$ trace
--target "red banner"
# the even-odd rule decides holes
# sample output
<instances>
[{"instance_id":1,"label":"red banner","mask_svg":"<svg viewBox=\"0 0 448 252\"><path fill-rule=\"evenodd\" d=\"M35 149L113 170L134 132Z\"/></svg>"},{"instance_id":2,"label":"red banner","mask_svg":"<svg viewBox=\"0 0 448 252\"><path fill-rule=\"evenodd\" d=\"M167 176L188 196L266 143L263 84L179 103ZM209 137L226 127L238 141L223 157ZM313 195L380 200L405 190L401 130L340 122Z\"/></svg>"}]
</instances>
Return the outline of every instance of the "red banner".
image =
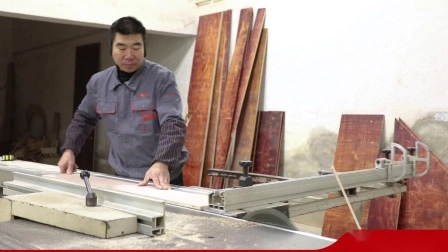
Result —
<instances>
[{"instance_id":1,"label":"red banner","mask_svg":"<svg viewBox=\"0 0 448 252\"><path fill-rule=\"evenodd\" d=\"M354 251L358 252L379 251L392 251L396 252L403 251L409 252L414 251L448 251L448 230L356 230L349 233L346 233L333 244L319 251L329 252L336 251Z\"/></svg>"}]
</instances>

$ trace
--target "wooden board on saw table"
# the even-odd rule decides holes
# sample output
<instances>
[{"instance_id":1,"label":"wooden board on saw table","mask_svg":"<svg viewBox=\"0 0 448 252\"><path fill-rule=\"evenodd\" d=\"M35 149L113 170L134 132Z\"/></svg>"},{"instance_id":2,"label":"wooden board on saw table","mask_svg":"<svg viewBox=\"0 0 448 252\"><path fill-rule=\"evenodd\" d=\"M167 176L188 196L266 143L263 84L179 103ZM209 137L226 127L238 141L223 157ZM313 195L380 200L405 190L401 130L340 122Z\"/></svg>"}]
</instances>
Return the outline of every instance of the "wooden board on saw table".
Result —
<instances>
[{"instance_id":1,"label":"wooden board on saw table","mask_svg":"<svg viewBox=\"0 0 448 252\"><path fill-rule=\"evenodd\" d=\"M12 196L7 196L1 199L3 206L6 201L10 202L10 210L11 216L18 217L53 226L102 238L110 238L135 233L137 232L137 217L133 215L116 210L101 206L93 207L89 207L85 206L85 199L72 196L65 194L53 192L39 192Z\"/></svg>"},{"instance_id":2,"label":"wooden board on saw table","mask_svg":"<svg viewBox=\"0 0 448 252\"><path fill-rule=\"evenodd\" d=\"M188 102L186 143L185 145L189 152L189 158L183 168L183 182L185 186L200 186L202 169L204 162L211 103L215 79L216 66L218 58L218 52L220 37L223 12L201 16L199 19L194 55L191 79L189 89L188 98Z\"/></svg>"},{"instance_id":3,"label":"wooden board on saw table","mask_svg":"<svg viewBox=\"0 0 448 252\"><path fill-rule=\"evenodd\" d=\"M164 201L171 204L196 209L201 209L209 206L209 202L208 195L191 193L192 192L181 191L174 188L167 190L159 190L152 186L139 186L135 183L103 177L96 177L95 175L91 174L89 181L93 190L97 188L122 192L131 193L135 195L144 196ZM56 180L78 184L84 186L84 182L80 177L78 172L70 175L66 174L56 174L44 175L43 177Z\"/></svg>"},{"instance_id":4,"label":"wooden board on saw table","mask_svg":"<svg viewBox=\"0 0 448 252\"><path fill-rule=\"evenodd\" d=\"M281 156L281 152L283 145L285 115L285 111L259 111L259 118L258 132L257 136L253 168L254 173L278 176Z\"/></svg>"},{"instance_id":5,"label":"wooden board on saw table","mask_svg":"<svg viewBox=\"0 0 448 252\"><path fill-rule=\"evenodd\" d=\"M430 155L431 163L431 170L425 175L418 178L410 178L406 180L407 190L402 196L398 225L398 229L439 229L441 230L448 229L448 211L448 168L440 158L432 151ZM403 120L399 119L395 121L394 142L406 148L415 146L415 141L423 142L410 127L405 124ZM423 163L417 166L418 172L421 171ZM425 156L426 154L421 155L419 156Z\"/></svg>"},{"instance_id":6,"label":"wooden board on saw table","mask_svg":"<svg viewBox=\"0 0 448 252\"><path fill-rule=\"evenodd\" d=\"M334 162L334 166L337 172L344 172L371 168L375 167L375 161L379 152L382 136L384 121L384 115L346 115L342 115L335 154ZM352 217L348 206L343 206L334 208L325 211L323 227L322 228L322 236L338 239L345 233L357 229L356 225ZM352 204L354 210L357 210L358 214L361 218L357 217L360 223L362 229L366 229L369 203L368 201L360 204ZM334 197L338 195L330 194L329 197Z\"/></svg>"},{"instance_id":7,"label":"wooden board on saw table","mask_svg":"<svg viewBox=\"0 0 448 252\"><path fill-rule=\"evenodd\" d=\"M256 129L260 96L263 74L267 49L268 33L268 29L264 27L254 64L252 75L248 87L248 91L246 95L246 99L241 113L240 124L236 135L235 148L235 152L233 158L233 163L231 169L235 171L242 171L242 167L238 164L242 160L251 160L253 156ZM231 186L238 186L238 181L231 181Z\"/></svg>"},{"instance_id":8,"label":"wooden board on saw table","mask_svg":"<svg viewBox=\"0 0 448 252\"><path fill-rule=\"evenodd\" d=\"M243 61L252 25L253 15L253 8L245 8L240 11L239 24L236 40L235 48L232 57L225 87L222 99L218 125L218 136L216 146L215 168L220 169L224 169L227 161L227 158L230 145L230 138L237 96L238 88L240 80ZM216 176L213 180L212 188L221 189L223 184L223 179Z\"/></svg>"},{"instance_id":9,"label":"wooden board on saw table","mask_svg":"<svg viewBox=\"0 0 448 252\"><path fill-rule=\"evenodd\" d=\"M207 169L214 168L214 164L216 151L216 145L218 130L217 132L221 100L227 77L229 60L230 48L231 24L232 14L232 10L228 10L223 13L223 18L221 31L217 66L215 78L215 82L213 92L212 103L210 113L210 119L204 160L204 164L202 169L202 173L201 185L204 187L208 187L210 183L210 178L207 174Z\"/></svg>"},{"instance_id":10,"label":"wooden board on saw table","mask_svg":"<svg viewBox=\"0 0 448 252\"><path fill-rule=\"evenodd\" d=\"M401 193L397 193L392 196L384 196L379 198L375 198L370 200L368 216L367 223L367 230L396 230L398 225L399 212L400 208L401 197ZM396 154L397 161L401 159L401 155ZM377 157L380 158L385 158L384 154L382 154Z\"/></svg>"}]
</instances>

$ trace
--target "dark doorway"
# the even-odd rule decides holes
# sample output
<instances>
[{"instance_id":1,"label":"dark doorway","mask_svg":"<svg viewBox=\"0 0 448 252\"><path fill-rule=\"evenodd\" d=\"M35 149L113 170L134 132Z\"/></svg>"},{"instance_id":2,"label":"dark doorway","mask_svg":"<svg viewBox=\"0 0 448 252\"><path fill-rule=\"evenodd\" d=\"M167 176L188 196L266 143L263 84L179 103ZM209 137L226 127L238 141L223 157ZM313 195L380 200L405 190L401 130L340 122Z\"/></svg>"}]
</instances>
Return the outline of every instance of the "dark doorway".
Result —
<instances>
[{"instance_id":1,"label":"dark doorway","mask_svg":"<svg viewBox=\"0 0 448 252\"><path fill-rule=\"evenodd\" d=\"M86 85L93 74L99 71L100 67L100 43L90 44L76 47L75 77L73 112L75 112L78 106L86 94ZM95 131L94 129L88 137L79 154L76 158L76 162L79 167L79 169L93 171L94 169L95 135Z\"/></svg>"}]
</instances>

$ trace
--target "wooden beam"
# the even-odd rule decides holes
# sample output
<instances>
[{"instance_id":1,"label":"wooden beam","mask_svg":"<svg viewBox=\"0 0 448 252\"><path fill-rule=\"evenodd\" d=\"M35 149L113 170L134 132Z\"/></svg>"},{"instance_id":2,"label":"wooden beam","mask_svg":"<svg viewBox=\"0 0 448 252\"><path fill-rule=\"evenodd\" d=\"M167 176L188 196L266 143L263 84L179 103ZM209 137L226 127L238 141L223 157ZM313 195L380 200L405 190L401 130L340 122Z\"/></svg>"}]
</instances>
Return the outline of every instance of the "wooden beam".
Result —
<instances>
[{"instance_id":1,"label":"wooden beam","mask_svg":"<svg viewBox=\"0 0 448 252\"><path fill-rule=\"evenodd\" d=\"M116 210L101 206L93 207L86 207L84 199L60 193L52 192L40 192L34 193L10 196L3 198L11 202L11 215L23 218L37 222L54 226L77 232L86 234L102 238L110 238L138 232L137 231L137 217L133 215Z\"/></svg>"}]
</instances>

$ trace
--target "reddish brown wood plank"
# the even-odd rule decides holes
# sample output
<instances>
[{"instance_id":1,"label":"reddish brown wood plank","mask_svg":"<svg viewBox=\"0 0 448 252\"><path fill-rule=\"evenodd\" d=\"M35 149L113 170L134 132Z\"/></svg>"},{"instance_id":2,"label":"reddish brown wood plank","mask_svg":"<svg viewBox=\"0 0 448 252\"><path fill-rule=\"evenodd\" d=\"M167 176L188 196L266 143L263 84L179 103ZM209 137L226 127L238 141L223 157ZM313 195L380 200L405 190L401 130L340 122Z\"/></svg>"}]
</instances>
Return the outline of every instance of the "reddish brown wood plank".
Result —
<instances>
[{"instance_id":1,"label":"reddish brown wood plank","mask_svg":"<svg viewBox=\"0 0 448 252\"><path fill-rule=\"evenodd\" d=\"M396 230L398 225L399 212L400 206L401 197L401 193L396 193L393 198L386 196L380 198L374 199L370 201L370 206L368 216L368 220L367 229L371 230L375 229L380 230Z\"/></svg>"},{"instance_id":2,"label":"reddish brown wood plank","mask_svg":"<svg viewBox=\"0 0 448 252\"><path fill-rule=\"evenodd\" d=\"M398 225L399 210L400 206L401 197L401 193L396 193L392 197L386 196L370 200L370 204L368 214L367 229L372 230L396 230ZM378 158L384 158L384 154L380 154ZM399 160L401 157L401 155L397 155L396 159Z\"/></svg>"},{"instance_id":3,"label":"reddish brown wood plank","mask_svg":"<svg viewBox=\"0 0 448 252\"><path fill-rule=\"evenodd\" d=\"M398 229L448 229L448 210L448 168L438 156L432 151L430 155L431 161L431 170L423 177L407 179L406 183L407 187L407 192L403 192L398 225ZM415 146L415 141L423 141L400 119L395 121L394 142L406 148ZM418 167L418 171L422 170L424 165L422 162ZM424 156L427 154L422 154L419 156Z\"/></svg>"},{"instance_id":4,"label":"reddish brown wood plank","mask_svg":"<svg viewBox=\"0 0 448 252\"><path fill-rule=\"evenodd\" d=\"M253 169L254 173L279 176L279 169L281 154L281 150L284 133L285 111L259 111L259 126L256 144L257 142L254 165Z\"/></svg>"},{"instance_id":5,"label":"reddish brown wood plank","mask_svg":"<svg viewBox=\"0 0 448 252\"><path fill-rule=\"evenodd\" d=\"M185 186L200 186L200 180L204 159L211 103L214 84L216 67L220 37L220 32L223 12L211 14L200 17L198 27L191 78L188 96L187 130L186 139L186 147L190 153L189 158L183 169L183 182Z\"/></svg>"},{"instance_id":6,"label":"reddish brown wood plank","mask_svg":"<svg viewBox=\"0 0 448 252\"><path fill-rule=\"evenodd\" d=\"M233 54L227 79L221 105L218 126L218 135L216 147L215 168L219 169L223 169L225 166L230 144L230 137L237 95L238 88L240 80L243 59L245 54L246 46L249 39L253 16L253 8L246 8L241 10L240 14L239 23L235 47ZM213 179L213 188L219 189L222 188L223 179L218 177Z\"/></svg>"},{"instance_id":7,"label":"reddish brown wood plank","mask_svg":"<svg viewBox=\"0 0 448 252\"><path fill-rule=\"evenodd\" d=\"M232 170L238 171L242 171L242 167L239 165L239 161L244 160L252 160L255 140L255 136L257 121L257 116L262 82L264 71L264 67L267 49L268 33L268 29L264 27L255 60L252 75L248 87L248 91L246 95L246 99L242 111L240 121L240 125L237 132L235 144L235 153L233 159ZM238 181L231 181L231 186L238 186Z\"/></svg>"},{"instance_id":8,"label":"reddish brown wood plank","mask_svg":"<svg viewBox=\"0 0 448 252\"><path fill-rule=\"evenodd\" d=\"M375 161L379 152L382 136L384 121L384 115L342 115L334 161L335 171L342 172L371 168L375 166ZM347 206L343 206L334 208L325 211L323 227L322 228L322 235L328 237L337 239L347 232L357 229L356 225ZM362 228L365 229L367 225L368 207L369 202L359 205L362 217L359 221ZM328 197L333 197L333 194Z\"/></svg>"},{"instance_id":9,"label":"reddish brown wood plank","mask_svg":"<svg viewBox=\"0 0 448 252\"><path fill-rule=\"evenodd\" d=\"M230 145L228 154L226 162L226 169L231 169L236 141L236 136L239 125L241 113L243 108L243 104L247 97L246 93L252 73L256 56L264 26L266 14L266 9L262 8L257 10L257 13L253 28L252 27L250 39L245 53L239 86L237 96L233 118L231 133Z\"/></svg>"},{"instance_id":10,"label":"reddish brown wood plank","mask_svg":"<svg viewBox=\"0 0 448 252\"><path fill-rule=\"evenodd\" d=\"M216 74L215 79L215 84L213 92L212 103L210 114L210 120L207 141L205 157L201 181L203 187L209 187L210 183L210 178L207 174L207 169L214 168L214 161L216 153L217 130L221 99L227 78L230 46L231 26L232 10L228 10L223 13L223 18L220 41Z\"/></svg>"}]
</instances>

